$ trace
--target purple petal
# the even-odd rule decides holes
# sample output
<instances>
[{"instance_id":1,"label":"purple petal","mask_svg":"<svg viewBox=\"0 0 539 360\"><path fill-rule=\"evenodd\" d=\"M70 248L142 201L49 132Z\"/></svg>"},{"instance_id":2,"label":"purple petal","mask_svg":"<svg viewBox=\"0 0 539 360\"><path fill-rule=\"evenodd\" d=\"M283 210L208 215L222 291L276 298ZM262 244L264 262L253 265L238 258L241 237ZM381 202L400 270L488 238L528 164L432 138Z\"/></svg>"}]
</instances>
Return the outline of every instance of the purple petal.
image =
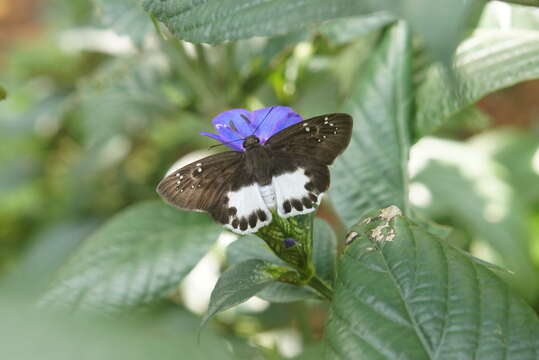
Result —
<instances>
[{"instance_id":1,"label":"purple petal","mask_svg":"<svg viewBox=\"0 0 539 360\"><path fill-rule=\"evenodd\" d=\"M221 136L213 133L207 132L199 132L200 135L206 136L216 140L222 142L222 140Z\"/></svg>"},{"instance_id":2,"label":"purple petal","mask_svg":"<svg viewBox=\"0 0 539 360\"><path fill-rule=\"evenodd\" d=\"M277 132L289 126L302 120L301 116L294 112L290 107L282 106L275 106L273 107L265 108L253 111L252 115L254 128L258 128L255 134L261 141L263 143Z\"/></svg>"},{"instance_id":3,"label":"purple petal","mask_svg":"<svg viewBox=\"0 0 539 360\"><path fill-rule=\"evenodd\" d=\"M303 118L298 114L292 111L290 111L286 119L278 123L276 127L273 130L272 136L273 135L286 128L290 126L299 122L303 121Z\"/></svg>"},{"instance_id":4,"label":"purple petal","mask_svg":"<svg viewBox=\"0 0 539 360\"><path fill-rule=\"evenodd\" d=\"M249 118L250 114L248 110L242 109L233 109L221 113L216 116L212 121L213 125L219 133L223 128L227 128L233 131L237 131L242 138L252 135L253 131L249 125L242 116Z\"/></svg>"}]
</instances>

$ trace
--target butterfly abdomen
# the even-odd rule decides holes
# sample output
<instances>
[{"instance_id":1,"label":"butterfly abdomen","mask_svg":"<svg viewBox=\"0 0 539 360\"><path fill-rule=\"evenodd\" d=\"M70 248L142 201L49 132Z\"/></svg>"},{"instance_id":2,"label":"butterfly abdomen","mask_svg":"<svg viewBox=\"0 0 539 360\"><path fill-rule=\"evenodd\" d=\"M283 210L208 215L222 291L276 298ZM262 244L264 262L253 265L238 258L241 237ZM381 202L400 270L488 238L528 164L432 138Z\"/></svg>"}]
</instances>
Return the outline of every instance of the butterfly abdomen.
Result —
<instances>
[{"instance_id":1,"label":"butterfly abdomen","mask_svg":"<svg viewBox=\"0 0 539 360\"><path fill-rule=\"evenodd\" d=\"M259 191L262 197L264 202L268 208L273 208L276 206L275 195L273 187L274 186L268 185L264 186L260 186Z\"/></svg>"}]
</instances>

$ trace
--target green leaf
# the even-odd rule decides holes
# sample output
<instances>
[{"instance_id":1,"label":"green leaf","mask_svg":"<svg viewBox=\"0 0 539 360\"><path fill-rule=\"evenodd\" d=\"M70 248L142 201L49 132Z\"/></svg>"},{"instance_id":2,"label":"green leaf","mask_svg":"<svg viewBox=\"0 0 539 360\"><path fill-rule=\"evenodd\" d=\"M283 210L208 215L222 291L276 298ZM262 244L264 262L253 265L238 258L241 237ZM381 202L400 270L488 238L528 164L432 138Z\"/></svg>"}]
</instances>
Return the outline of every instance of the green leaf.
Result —
<instances>
[{"instance_id":1,"label":"green leaf","mask_svg":"<svg viewBox=\"0 0 539 360\"><path fill-rule=\"evenodd\" d=\"M443 0L368 0L364 1L344 0L268 0L264 1L254 0L211 0L195 2L188 0L142 0L143 7L159 20L166 24L175 35L182 39L193 42L219 43L228 40L234 40L256 36L271 36L297 30L318 22L342 17L365 16L365 28L373 20L366 17L383 10L409 21L412 27L421 34L425 43L435 58L449 64L454 50L472 25L476 23L485 0L464 0L450 4Z\"/></svg>"},{"instance_id":2,"label":"green leaf","mask_svg":"<svg viewBox=\"0 0 539 360\"><path fill-rule=\"evenodd\" d=\"M536 31L539 30L539 9L535 9L525 6L504 4L500 2L491 2L486 7L478 26L481 28L492 28L500 30L507 30L508 26L512 29L524 29ZM539 4L539 0L529 0L537 4Z\"/></svg>"},{"instance_id":3,"label":"green leaf","mask_svg":"<svg viewBox=\"0 0 539 360\"><path fill-rule=\"evenodd\" d=\"M470 30L476 26L483 8L488 0L464 0L456 2L448 2L444 0L406 0L402 1L384 1L380 2L380 8L391 12L407 20L413 30L421 36L421 39L432 57L436 60L440 61L447 67L450 67L453 54L458 45Z\"/></svg>"},{"instance_id":4,"label":"green leaf","mask_svg":"<svg viewBox=\"0 0 539 360\"><path fill-rule=\"evenodd\" d=\"M332 284L335 278L336 270L337 244L337 239L335 234L329 225L324 221L320 219L315 219L314 225L313 244L313 262L315 266L316 274L323 280L330 284Z\"/></svg>"},{"instance_id":5,"label":"green leaf","mask_svg":"<svg viewBox=\"0 0 539 360\"><path fill-rule=\"evenodd\" d=\"M202 324L206 323L210 318L219 312L224 311L244 302L278 279L282 275L290 271L290 268L274 264L267 261L256 259L252 259L232 266L225 271L219 279L212 292L207 312L202 321Z\"/></svg>"},{"instance_id":6,"label":"green leaf","mask_svg":"<svg viewBox=\"0 0 539 360\"><path fill-rule=\"evenodd\" d=\"M320 32L331 40L334 44L343 44L365 35L375 30L377 30L397 20L394 17L386 12L378 12L369 15L352 17L346 17L330 21L325 23L320 26Z\"/></svg>"},{"instance_id":7,"label":"green leaf","mask_svg":"<svg viewBox=\"0 0 539 360\"><path fill-rule=\"evenodd\" d=\"M68 221L57 224L50 225L42 229L37 236L33 237L30 242L32 244L21 256L15 269L0 281L2 288L0 292L4 293L12 290L13 293L22 294L33 297L37 294L40 294L47 289L47 285L52 279L57 270L66 262L69 256L81 242L85 238L96 229L97 221L89 219L82 221Z\"/></svg>"},{"instance_id":8,"label":"green leaf","mask_svg":"<svg viewBox=\"0 0 539 360\"><path fill-rule=\"evenodd\" d=\"M101 151L106 152L106 144L116 136L123 136L136 133L146 128L150 121L158 117L172 114L175 106L167 98L164 93L164 85L170 75L170 70L168 62L161 53L153 53L140 56L135 56L126 61L126 59L117 59L109 62L102 66L93 78L81 87L80 91L82 108L82 119L85 130L85 142L88 148L94 147ZM93 154L96 159L99 155Z\"/></svg>"},{"instance_id":9,"label":"green leaf","mask_svg":"<svg viewBox=\"0 0 539 360\"><path fill-rule=\"evenodd\" d=\"M519 202L532 205L536 203L539 199L539 139L536 134L525 129L510 128L499 128L476 136L471 139L471 144L474 148L478 148L492 156L495 161L505 168L506 171L505 176L512 186L515 192Z\"/></svg>"},{"instance_id":10,"label":"green leaf","mask_svg":"<svg viewBox=\"0 0 539 360\"><path fill-rule=\"evenodd\" d=\"M142 0L143 7L160 21L166 24L175 35L182 39L193 42L201 42L216 43L228 40L234 40L256 36L268 36L282 34L303 28L311 23L344 16L362 15L369 12L369 8L362 3L352 0L334 0L330 2L322 0L271 0L262 2L257 0L211 0L194 3L188 0L170 0L166 2L158 0Z\"/></svg>"},{"instance_id":11,"label":"green leaf","mask_svg":"<svg viewBox=\"0 0 539 360\"><path fill-rule=\"evenodd\" d=\"M153 311L146 317L138 316L134 319L115 318L111 319L98 318L79 314L76 318L71 314L58 313L53 315L28 306L21 306L20 301L12 299L7 303L4 292L0 308L0 335L2 342L0 349L0 359L33 360L38 355L40 360L72 360L77 358L88 359L121 359L146 360L156 356L161 360L189 359L194 360L221 359L230 360L239 358L233 353L230 338L225 339L210 331L204 333L203 346L197 345L196 334L193 330L197 326L199 319L176 306L158 311ZM240 348L234 345L234 350Z\"/></svg>"},{"instance_id":12,"label":"green leaf","mask_svg":"<svg viewBox=\"0 0 539 360\"><path fill-rule=\"evenodd\" d=\"M137 46L143 45L144 40L149 33L153 30L153 23L141 6L139 0L93 0L103 24L110 27L119 34L129 36Z\"/></svg>"},{"instance_id":13,"label":"green leaf","mask_svg":"<svg viewBox=\"0 0 539 360\"><path fill-rule=\"evenodd\" d=\"M7 96L7 92L1 85L0 87L0 101L4 100Z\"/></svg>"},{"instance_id":14,"label":"green leaf","mask_svg":"<svg viewBox=\"0 0 539 360\"><path fill-rule=\"evenodd\" d=\"M313 261L317 275L330 284L333 283L335 274L336 248L336 237L331 228L321 219L315 218L314 224L313 243ZM227 251L227 260L229 264L234 265L248 260L255 259L263 260L279 265L286 266L287 264L276 256L266 244L263 240L255 236L247 236L237 240L228 246ZM274 282L259 292L257 296L267 301L281 303L303 300L309 298L319 298L317 294L308 287L279 282Z\"/></svg>"},{"instance_id":15,"label":"green leaf","mask_svg":"<svg viewBox=\"0 0 539 360\"><path fill-rule=\"evenodd\" d=\"M357 81L357 86L344 106L344 110L354 117L354 125L351 143L343 154L337 158L332 173L332 184L330 192L333 204L347 225L351 225L357 216L374 209L393 204L407 211L407 172L406 168L409 146L409 134L411 86L410 72L411 50L409 35L404 24L399 23L387 31L362 71L362 75Z\"/></svg>"},{"instance_id":16,"label":"green leaf","mask_svg":"<svg viewBox=\"0 0 539 360\"><path fill-rule=\"evenodd\" d=\"M529 6L539 7L539 1L537 0L499 0L502 1L509 3L522 5Z\"/></svg>"},{"instance_id":17,"label":"green leaf","mask_svg":"<svg viewBox=\"0 0 539 360\"><path fill-rule=\"evenodd\" d=\"M536 359L539 355L539 322L536 314L524 301L510 291L507 285L486 267L426 231L392 209L384 209L376 218L368 218L353 229L361 235L346 248L339 263L338 274L325 335L328 346L328 359L457 359Z\"/></svg>"},{"instance_id":18,"label":"green leaf","mask_svg":"<svg viewBox=\"0 0 539 360\"><path fill-rule=\"evenodd\" d=\"M132 207L116 216L85 241L83 245L60 271L55 283L45 296L42 303L64 305L75 308L114 311L149 303L169 295L211 247L221 231L220 227L216 225L204 214L180 211L160 202L149 202Z\"/></svg>"},{"instance_id":19,"label":"green leaf","mask_svg":"<svg viewBox=\"0 0 539 360\"><path fill-rule=\"evenodd\" d=\"M411 159L411 168L417 173L413 176L411 189L416 189L418 185L426 187L431 197L430 202L418 209L434 218L451 219L461 228L469 231L475 239L483 241L490 245L498 255L500 263L516 274L511 282L527 299L534 299L539 291L539 285L528 280L536 276L536 270L530 255L529 235L526 223L526 213L508 184L498 176L502 169L486 154L470 145L447 140L425 139L415 145ZM411 191L411 198L414 203L415 191Z\"/></svg>"},{"instance_id":20,"label":"green leaf","mask_svg":"<svg viewBox=\"0 0 539 360\"><path fill-rule=\"evenodd\" d=\"M449 80L442 67L435 65L429 70L425 80L418 89L416 100L417 114L414 133L417 138L431 133L458 112L490 93L526 80L534 79L539 77L539 31L513 30L502 31L498 30L479 30L477 34L462 44L458 49L455 61L456 72L459 78L456 88L447 85Z\"/></svg>"}]
</instances>

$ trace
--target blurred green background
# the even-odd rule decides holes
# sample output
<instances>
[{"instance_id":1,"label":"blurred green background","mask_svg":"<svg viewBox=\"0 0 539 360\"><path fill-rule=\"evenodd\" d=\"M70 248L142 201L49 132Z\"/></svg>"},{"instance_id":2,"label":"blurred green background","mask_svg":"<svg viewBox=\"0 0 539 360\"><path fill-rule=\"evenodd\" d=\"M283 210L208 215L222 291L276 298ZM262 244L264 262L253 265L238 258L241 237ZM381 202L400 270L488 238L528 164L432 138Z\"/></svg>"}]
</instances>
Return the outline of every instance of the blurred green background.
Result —
<instances>
[{"instance_id":1,"label":"blurred green background","mask_svg":"<svg viewBox=\"0 0 539 360\"><path fill-rule=\"evenodd\" d=\"M156 197L154 187L174 161L196 150L205 150L212 142L197 133L211 130L211 118L221 111L235 107L255 108L277 104L289 105L305 117L336 111L348 97L357 74L379 36L378 28L356 30L353 21L330 21L316 31L310 29L272 38L256 38L214 46L195 45L174 39L137 6L127 13L121 2L58 0L0 0L0 85L8 95L0 104L0 276L14 294L36 294L45 288L57 268L89 233L126 206ZM539 81L532 80L491 94L459 114L432 137L424 138L412 147L410 198L417 214L454 229L449 240L480 258L518 271L514 286L539 312L539 101ZM247 348L260 347L267 356L293 356L320 338L325 319L324 304L269 305L259 299L222 319L219 333L250 340ZM189 285L203 284L199 293L174 299L192 324L191 312L202 313L223 260L222 252L201 263ZM512 8L495 3L488 7L481 24L486 27L503 19ZM539 30L539 14L528 8L519 18ZM417 56L417 81L421 81L421 68L431 63L427 57ZM276 348L276 340L286 338L291 343L283 348ZM172 311L166 303L159 311Z\"/></svg>"}]
</instances>

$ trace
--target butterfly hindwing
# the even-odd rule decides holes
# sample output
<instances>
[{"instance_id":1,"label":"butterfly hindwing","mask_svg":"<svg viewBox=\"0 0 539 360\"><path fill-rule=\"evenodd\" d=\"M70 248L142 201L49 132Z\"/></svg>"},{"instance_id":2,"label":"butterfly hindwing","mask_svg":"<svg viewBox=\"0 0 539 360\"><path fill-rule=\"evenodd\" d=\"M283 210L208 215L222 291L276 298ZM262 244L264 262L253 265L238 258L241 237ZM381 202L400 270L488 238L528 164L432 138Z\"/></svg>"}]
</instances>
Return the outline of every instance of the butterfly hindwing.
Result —
<instances>
[{"instance_id":1,"label":"butterfly hindwing","mask_svg":"<svg viewBox=\"0 0 539 360\"><path fill-rule=\"evenodd\" d=\"M157 187L157 192L168 202L177 207L182 209L208 212L213 218L235 232L242 234L254 232L271 222L271 213L264 202L257 185L252 176L245 174L245 163L243 153L230 151L209 156L180 168L164 178Z\"/></svg>"},{"instance_id":2,"label":"butterfly hindwing","mask_svg":"<svg viewBox=\"0 0 539 360\"><path fill-rule=\"evenodd\" d=\"M275 174L272 179L272 183L275 193L277 211L280 216L287 217L312 212L319 204L325 191L329 188L330 176L328 167L339 154L343 152L350 142L352 125L352 119L348 114L334 113L311 118L288 127L271 137L266 143L271 152L275 168Z\"/></svg>"},{"instance_id":3,"label":"butterfly hindwing","mask_svg":"<svg viewBox=\"0 0 539 360\"><path fill-rule=\"evenodd\" d=\"M313 163L318 163L326 165L330 165L338 155L342 153L349 143L351 138L352 128L352 119L350 115L341 113L333 113L314 117L295 124L284 129L271 137L265 144L270 150L289 154L297 158L304 158L311 159Z\"/></svg>"},{"instance_id":4,"label":"butterfly hindwing","mask_svg":"<svg viewBox=\"0 0 539 360\"><path fill-rule=\"evenodd\" d=\"M227 192L224 200L227 210L227 221L224 226L233 231L242 235L255 232L262 227L271 223L272 217L271 213L263 198L261 188L254 180L251 184L234 187Z\"/></svg>"},{"instance_id":5,"label":"butterfly hindwing","mask_svg":"<svg viewBox=\"0 0 539 360\"><path fill-rule=\"evenodd\" d=\"M313 162L306 158L296 157L288 153L274 153L277 164L288 164L276 167L276 172L272 178L272 185L275 195L275 206L278 213L281 217L289 217L309 213L316 210L322 199L323 194L329 186L330 176L328 167L322 164Z\"/></svg>"}]
</instances>

